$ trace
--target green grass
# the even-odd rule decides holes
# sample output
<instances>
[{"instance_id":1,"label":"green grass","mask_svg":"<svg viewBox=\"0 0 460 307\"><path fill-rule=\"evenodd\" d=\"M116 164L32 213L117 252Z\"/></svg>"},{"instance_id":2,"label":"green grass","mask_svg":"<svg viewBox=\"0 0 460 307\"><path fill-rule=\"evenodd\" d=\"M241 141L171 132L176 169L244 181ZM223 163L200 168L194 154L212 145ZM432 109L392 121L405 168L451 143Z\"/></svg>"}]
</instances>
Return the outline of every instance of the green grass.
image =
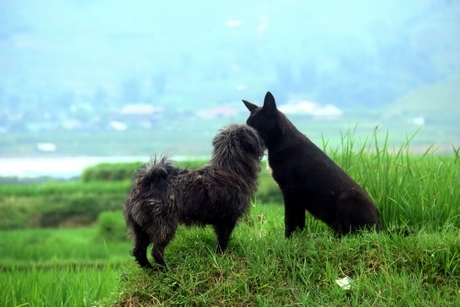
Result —
<instances>
[{"instance_id":1,"label":"green grass","mask_svg":"<svg viewBox=\"0 0 460 307\"><path fill-rule=\"evenodd\" d=\"M449 225L460 227L460 193L458 193L460 186L460 161L459 148L452 147L452 155L440 155L436 153L436 148L431 147L421 154L415 155L409 146L416 134L406 137L406 142L399 148L390 147L387 133L383 141L378 136L377 127L372 137L359 141L354 136L355 128L341 135L341 147L326 150L328 155L336 162L362 186L366 189L378 206L380 212L383 227L389 229L396 227L407 226L416 229L422 229L437 230ZM328 142L323 139L323 147L328 148Z\"/></svg>"},{"instance_id":2,"label":"green grass","mask_svg":"<svg viewBox=\"0 0 460 307\"><path fill-rule=\"evenodd\" d=\"M120 267L125 265L130 258L128 252L132 245L127 241L106 241L98 235L98 228L80 228L78 229L44 229L5 231L0 232L0 288L1 306L94 306L95 302L107 298L116 286L120 272Z\"/></svg>"},{"instance_id":3,"label":"green grass","mask_svg":"<svg viewBox=\"0 0 460 307\"><path fill-rule=\"evenodd\" d=\"M214 251L215 237L211 228L179 228L176 237L166 249L167 271L147 273L139 269L128 253L132 245L126 241L104 241L97 228L71 229L48 229L5 231L0 232L0 263L3 272L0 276L2 302L7 306L125 306L257 306L283 306L310 305L321 306L360 305L387 306L391 305L436 306L454 305L459 303L460 279L460 229L450 226L436 232L423 230L415 236L401 237L396 235L368 233L339 240L320 222L308 216L306 230L287 241L283 236L283 208L279 205L263 205L256 202L248 216L241 221L233 233L229 248L223 255L216 255ZM352 290L342 290L334 281L344 276L354 279Z\"/></svg>"},{"instance_id":4,"label":"green grass","mask_svg":"<svg viewBox=\"0 0 460 307\"><path fill-rule=\"evenodd\" d=\"M124 274L113 297L116 306L312 306L372 305L377 306L440 306L459 303L460 277L460 238L457 229L449 229L436 233L421 232L416 236L403 237L392 235L369 233L338 240L323 225L310 220L306 231L289 240L283 239L282 207L257 205L252 208L251 218L245 220L236 229L228 251L223 255L216 255L213 250L215 240L211 229L180 229L175 240L167 248L165 257L169 268L164 272L144 272L132 262L124 268ZM346 275L353 279L352 289L347 291L340 288L334 281Z\"/></svg>"},{"instance_id":5,"label":"green grass","mask_svg":"<svg viewBox=\"0 0 460 307\"><path fill-rule=\"evenodd\" d=\"M103 268L94 268L76 265L72 267L69 266L46 269L38 268L33 268L25 270L13 270L2 274L0 278L2 286L0 290L0 294L2 298L0 306L95 306L96 301L103 300L108 296L117 283L118 271L116 268L111 268L109 264Z\"/></svg>"},{"instance_id":6,"label":"green grass","mask_svg":"<svg viewBox=\"0 0 460 307\"><path fill-rule=\"evenodd\" d=\"M0 260L3 268L13 266L26 267L32 265L47 265L52 264L61 265L79 263L85 263L91 266L97 266L101 263L109 260L113 263L120 263L119 255L123 255L120 260L125 260L126 253L130 248L128 241L106 241L105 238L100 236L97 227L92 228L62 229L54 229L52 228L3 231L0 240ZM121 211L118 218L122 219Z\"/></svg>"},{"instance_id":7,"label":"green grass","mask_svg":"<svg viewBox=\"0 0 460 307\"><path fill-rule=\"evenodd\" d=\"M17 184L0 185L0 196L9 197L47 196L59 196L71 194L86 194L84 195L93 194L117 194L119 193L128 194L130 186L130 181L103 181L93 182L89 185L79 181L67 181L65 182L47 182L39 184L33 184L29 185Z\"/></svg>"},{"instance_id":8,"label":"green grass","mask_svg":"<svg viewBox=\"0 0 460 307\"><path fill-rule=\"evenodd\" d=\"M251 213L240 222L232 236L229 248L223 255L216 255L214 251L215 237L211 228L179 228L176 237L166 249L167 271L147 273L139 269L128 253L132 245L126 241L104 241L98 234L98 228L72 229L48 229L5 231L0 232L1 296L7 306L117 306L239 306L294 306L298 305L333 306L345 305L402 306L446 306L460 303L460 230L452 226L436 232L422 231L415 236L403 237L387 234L368 233L339 240L320 222L308 217L306 230L287 241L283 236L283 207L278 205L264 205L257 203L251 208ZM347 275L354 280L352 290L343 290L334 281Z\"/></svg>"}]
</instances>

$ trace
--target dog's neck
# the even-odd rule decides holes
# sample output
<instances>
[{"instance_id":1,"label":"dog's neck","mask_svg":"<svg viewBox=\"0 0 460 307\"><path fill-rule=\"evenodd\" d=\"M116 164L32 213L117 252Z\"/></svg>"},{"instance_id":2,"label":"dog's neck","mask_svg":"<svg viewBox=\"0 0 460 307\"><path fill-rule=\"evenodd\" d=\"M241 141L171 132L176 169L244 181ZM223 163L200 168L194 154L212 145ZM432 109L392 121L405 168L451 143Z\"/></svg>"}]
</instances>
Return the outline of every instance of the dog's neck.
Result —
<instances>
[{"instance_id":1,"label":"dog's neck","mask_svg":"<svg viewBox=\"0 0 460 307\"><path fill-rule=\"evenodd\" d=\"M300 145L304 146L306 144L313 143L303 134L286 118L283 120L278 122L278 129L279 133L275 133L267 137L267 140L264 140L269 153L274 153L286 150ZM284 115L281 116L285 117Z\"/></svg>"}]
</instances>

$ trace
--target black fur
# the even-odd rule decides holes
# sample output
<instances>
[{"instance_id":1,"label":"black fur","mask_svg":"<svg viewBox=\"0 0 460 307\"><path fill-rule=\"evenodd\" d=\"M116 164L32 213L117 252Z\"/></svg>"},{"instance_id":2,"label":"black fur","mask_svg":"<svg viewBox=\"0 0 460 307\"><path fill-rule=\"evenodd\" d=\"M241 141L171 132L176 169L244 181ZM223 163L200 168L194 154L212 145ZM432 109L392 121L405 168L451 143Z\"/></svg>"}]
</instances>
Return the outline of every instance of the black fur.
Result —
<instances>
[{"instance_id":1,"label":"black fur","mask_svg":"<svg viewBox=\"0 0 460 307\"><path fill-rule=\"evenodd\" d=\"M251 113L246 124L255 128L264 141L268 151L268 161L273 177L283 194L285 210L285 236L289 238L296 229L303 230L305 226L305 210L309 211L315 217L323 221L340 236L368 228L380 229L379 213L373 201L361 187L320 149L296 128L283 113L277 110L275 100L271 93L267 91L263 107L259 107L247 101L242 100Z\"/></svg>"},{"instance_id":2,"label":"black fur","mask_svg":"<svg viewBox=\"0 0 460 307\"><path fill-rule=\"evenodd\" d=\"M134 242L132 253L139 265L144 268L153 268L147 257L147 247L153 242L152 255L157 264L165 265L164 256L164 249L173 238L179 224L204 226L212 224L217 238L217 245L216 250L220 252L226 249L232 232L239 218L249 210L251 199L257 188L257 180L260 169L260 160L263 156L264 146L263 142L254 129L246 125L233 124L221 130L214 138L212 158L208 164L196 170L181 169L173 165L171 161L166 158L153 158L151 162L139 169L133 180L131 192L124 205L123 212L130 235Z\"/></svg>"}]
</instances>

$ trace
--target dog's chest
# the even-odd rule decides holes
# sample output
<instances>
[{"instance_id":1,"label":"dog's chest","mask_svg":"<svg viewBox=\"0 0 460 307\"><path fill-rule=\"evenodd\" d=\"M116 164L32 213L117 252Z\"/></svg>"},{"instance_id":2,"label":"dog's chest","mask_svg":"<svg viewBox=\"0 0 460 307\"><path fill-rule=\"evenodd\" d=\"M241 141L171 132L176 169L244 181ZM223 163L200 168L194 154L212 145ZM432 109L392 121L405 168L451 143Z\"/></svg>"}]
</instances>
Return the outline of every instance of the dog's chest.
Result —
<instances>
[{"instance_id":1,"label":"dog's chest","mask_svg":"<svg viewBox=\"0 0 460 307\"><path fill-rule=\"evenodd\" d=\"M269 173L272 178L273 176L273 171L270 165L268 159L266 163L266 168Z\"/></svg>"},{"instance_id":2,"label":"dog's chest","mask_svg":"<svg viewBox=\"0 0 460 307\"><path fill-rule=\"evenodd\" d=\"M266 163L266 168L272 178L277 185L279 188L279 186L274 176L273 175L273 170L270 165L268 159Z\"/></svg>"}]
</instances>

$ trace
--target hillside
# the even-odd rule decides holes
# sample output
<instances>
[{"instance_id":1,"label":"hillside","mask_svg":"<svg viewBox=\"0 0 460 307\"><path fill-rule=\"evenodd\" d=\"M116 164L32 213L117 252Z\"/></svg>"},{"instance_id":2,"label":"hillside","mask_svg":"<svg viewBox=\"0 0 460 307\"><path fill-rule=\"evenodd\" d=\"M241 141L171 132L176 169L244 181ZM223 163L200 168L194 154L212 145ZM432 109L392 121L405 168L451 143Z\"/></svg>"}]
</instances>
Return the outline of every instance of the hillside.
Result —
<instances>
[{"instance_id":1,"label":"hillside","mask_svg":"<svg viewBox=\"0 0 460 307\"><path fill-rule=\"evenodd\" d=\"M398 99L389 109L388 113L399 114L408 114L425 116L428 118L433 117L435 118L441 115L444 119L457 118L460 113L460 79L456 78L423 87L419 89L412 91Z\"/></svg>"}]
</instances>

